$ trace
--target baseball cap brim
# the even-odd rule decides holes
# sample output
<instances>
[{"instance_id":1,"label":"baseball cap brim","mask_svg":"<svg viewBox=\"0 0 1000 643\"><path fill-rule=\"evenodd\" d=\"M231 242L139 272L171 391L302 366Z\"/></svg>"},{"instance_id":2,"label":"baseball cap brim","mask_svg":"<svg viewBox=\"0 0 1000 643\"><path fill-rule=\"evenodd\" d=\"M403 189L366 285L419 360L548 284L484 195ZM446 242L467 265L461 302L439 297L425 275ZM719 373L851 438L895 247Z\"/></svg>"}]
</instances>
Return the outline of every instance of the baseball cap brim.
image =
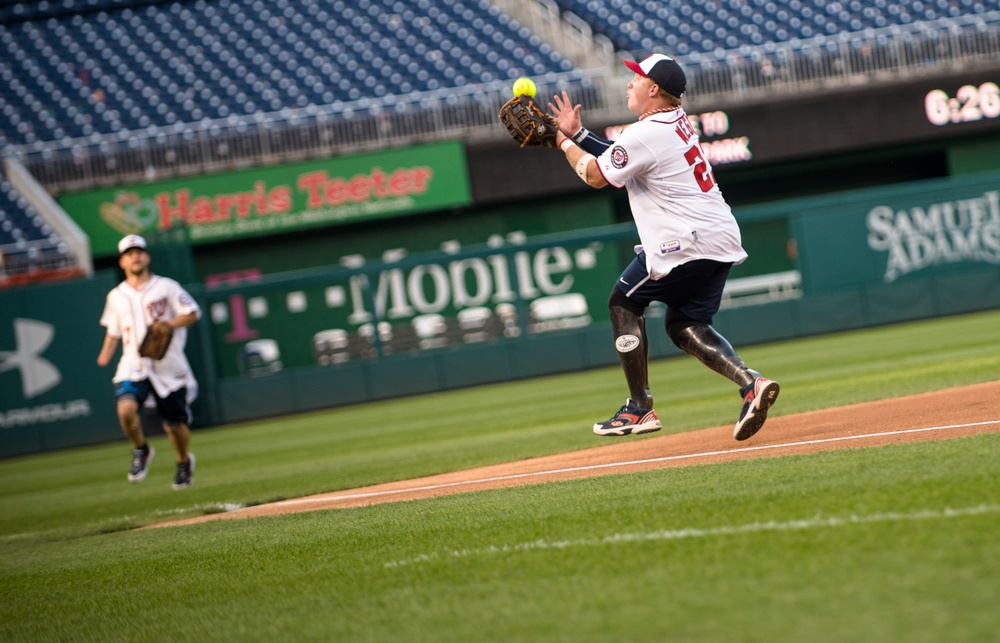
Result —
<instances>
[{"instance_id":1,"label":"baseball cap brim","mask_svg":"<svg viewBox=\"0 0 1000 643\"><path fill-rule=\"evenodd\" d=\"M639 63L634 61L628 60L624 60L623 63L632 71L640 75L648 77L646 73L642 69Z\"/></svg>"}]
</instances>

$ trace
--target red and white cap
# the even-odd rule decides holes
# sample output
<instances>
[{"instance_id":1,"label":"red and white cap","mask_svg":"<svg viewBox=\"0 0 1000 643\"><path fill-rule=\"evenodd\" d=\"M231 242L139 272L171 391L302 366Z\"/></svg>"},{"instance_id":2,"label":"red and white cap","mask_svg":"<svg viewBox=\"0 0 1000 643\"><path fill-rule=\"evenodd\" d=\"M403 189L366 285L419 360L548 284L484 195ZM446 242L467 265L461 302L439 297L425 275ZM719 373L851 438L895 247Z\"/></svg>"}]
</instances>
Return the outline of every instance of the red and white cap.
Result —
<instances>
[{"instance_id":1,"label":"red and white cap","mask_svg":"<svg viewBox=\"0 0 1000 643\"><path fill-rule=\"evenodd\" d=\"M668 56L660 54L654 54L639 62L627 60L622 61L629 69L638 74L649 78L667 93L679 98L683 95L686 89L686 77L684 71L676 61Z\"/></svg>"},{"instance_id":2,"label":"red and white cap","mask_svg":"<svg viewBox=\"0 0 1000 643\"><path fill-rule=\"evenodd\" d=\"M145 240L142 236L136 235L129 235L120 240L118 247L118 251L120 255L125 253L128 250L134 248L139 248L145 250L148 248Z\"/></svg>"}]
</instances>

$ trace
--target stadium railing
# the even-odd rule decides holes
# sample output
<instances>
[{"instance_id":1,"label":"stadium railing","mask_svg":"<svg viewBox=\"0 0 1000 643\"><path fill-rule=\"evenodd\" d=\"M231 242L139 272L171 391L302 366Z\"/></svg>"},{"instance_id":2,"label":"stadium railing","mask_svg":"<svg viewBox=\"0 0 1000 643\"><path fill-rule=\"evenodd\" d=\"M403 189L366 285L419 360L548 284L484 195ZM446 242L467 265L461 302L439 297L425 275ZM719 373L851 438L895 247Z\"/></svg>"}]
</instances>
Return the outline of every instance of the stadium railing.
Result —
<instances>
[{"instance_id":1,"label":"stadium railing","mask_svg":"<svg viewBox=\"0 0 1000 643\"><path fill-rule=\"evenodd\" d=\"M982 63L995 63L1000 57L1000 11L861 31L765 45L689 56L684 63L693 70L694 84L699 101L749 101L779 94L801 93L817 90L835 90L848 86L905 79L912 76L958 70Z\"/></svg>"},{"instance_id":2,"label":"stadium railing","mask_svg":"<svg viewBox=\"0 0 1000 643\"><path fill-rule=\"evenodd\" d=\"M445 139L463 138L472 141L505 136L495 113L511 94L507 81L296 109L136 131L4 148L4 154L20 160L45 187L54 193L326 156L339 155ZM776 96L830 91L985 64L994 64L1000 57L1000 10L978 15L751 47L686 57L684 63L689 76L688 107L697 108L770 99ZM589 119L630 119L621 85L627 81L627 69L616 63L608 67L547 75L536 79L542 99L563 88L582 105Z\"/></svg>"}]
</instances>

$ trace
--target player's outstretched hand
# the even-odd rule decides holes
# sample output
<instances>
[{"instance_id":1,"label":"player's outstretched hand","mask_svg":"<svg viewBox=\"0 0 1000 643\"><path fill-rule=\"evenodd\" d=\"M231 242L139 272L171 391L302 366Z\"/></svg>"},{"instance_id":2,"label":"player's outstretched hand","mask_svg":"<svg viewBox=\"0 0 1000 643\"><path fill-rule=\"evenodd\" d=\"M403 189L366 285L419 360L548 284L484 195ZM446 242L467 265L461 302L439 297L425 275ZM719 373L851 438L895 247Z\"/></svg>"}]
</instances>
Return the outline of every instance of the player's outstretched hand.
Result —
<instances>
[{"instance_id":1,"label":"player's outstretched hand","mask_svg":"<svg viewBox=\"0 0 1000 643\"><path fill-rule=\"evenodd\" d=\"M581 108L581 104L573 105L566 91L562 91L561 95L557 94L553 96L553 102L548 102L548 107L561 132L566 136L570 137L578 131L582 126L582 122L580 114Z\"/></svg>"}]
</instances>

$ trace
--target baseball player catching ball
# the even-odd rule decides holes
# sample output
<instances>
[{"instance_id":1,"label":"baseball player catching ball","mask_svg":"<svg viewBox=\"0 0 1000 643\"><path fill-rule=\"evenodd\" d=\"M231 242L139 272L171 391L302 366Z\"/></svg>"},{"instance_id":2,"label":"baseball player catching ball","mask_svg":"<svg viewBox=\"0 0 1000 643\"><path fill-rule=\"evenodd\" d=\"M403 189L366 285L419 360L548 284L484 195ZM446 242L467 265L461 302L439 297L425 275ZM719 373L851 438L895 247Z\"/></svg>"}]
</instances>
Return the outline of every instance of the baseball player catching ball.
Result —
<instances>
[{"instance_id":1,"label":"baseball player catching ball","mask_svg":"<svg viewBox=\"0 0 1000 643\"><path fill-rule=\"evenodd\" d=\"M103 367L109 364L121 340L122 354L113 378L118 418L122 428L134 446L132 464L127 477L131 483L145 480L155 452L146 442L138 412L151 395L177 457L176 473L172 488L181 489L192 486L196 458L188 451L191 418L190 403L197 396L197 383L184 353L187 327L200 319L201 311L196 302L176 281L149 272L150 258L145 239L137 235L128 235L119 242L119 264L125 274L125 280L109 292L100 322L106 329L106 336L96 363ZM147 351L144 339L162 333L160 350Z\"/></svg>"},{"instance_id":2,"label":"baseball player catching ball","mask_svg":"<svg viewBox=\"0 0 1000 643\"><path fill-rule=\"evenodd\" d=\"M699 138L680 103L686 88L686 77L680 65L667 55L655 54L640 62L624 61L634 75L627 87L628 108L640 117L638 122L627 127L615 143L601 138L581 126L580 105L573 105L565 91L548 105L557 126L556 143L582 180L596 189L609 185L626 189L641 243L635 248L637 256L624 271L610 294L609 306L616 347L631 396L613 417L592 427L598 435L621 436L655 431L661 429L648 383L648 355L644 311L654 300L667 304L666 332L673 343L714 371L737 383L744 403L733 433L736 440L746 440L761 429L781 387L746 366L727 340L712 327L730 268L746 259L739 227L717 184L711 166L699 143Z\"/></svg>"}]
</instances>

